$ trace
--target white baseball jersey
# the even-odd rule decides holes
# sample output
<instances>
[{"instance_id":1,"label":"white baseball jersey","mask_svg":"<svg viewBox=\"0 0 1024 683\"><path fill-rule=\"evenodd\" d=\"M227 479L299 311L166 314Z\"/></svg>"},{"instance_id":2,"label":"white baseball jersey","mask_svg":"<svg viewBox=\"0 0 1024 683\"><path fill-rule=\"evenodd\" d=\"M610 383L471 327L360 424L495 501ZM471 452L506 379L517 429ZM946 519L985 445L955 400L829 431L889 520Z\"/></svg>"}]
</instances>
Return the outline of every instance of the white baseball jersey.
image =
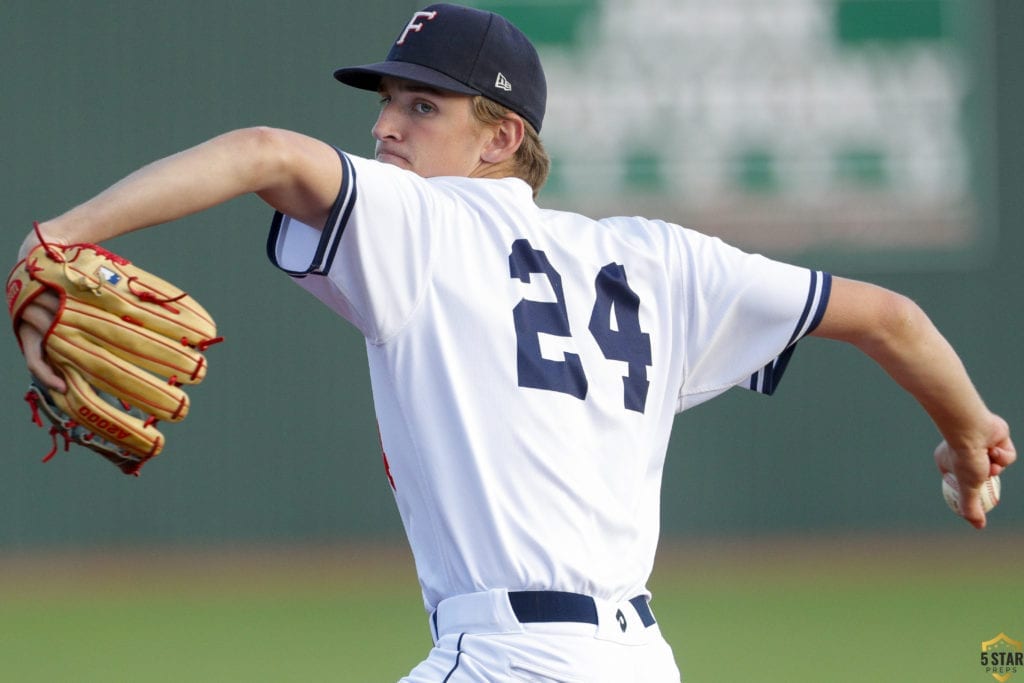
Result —
<instances>
[{"instance_id":1,"label":"white baseball jersey","mask_svg":"<svg viewBox=\"0 0 1024 683\"><path fill-rule=\"evenodd\" d=\"M818 323L827 304L830 276L733 249L721 241L669 223L641 218L596 219L538 208L526 183L518 179L422 178L411 172L340 152L344 170L343 187L327 225L312 227L276 214L268 247L273 262L365 335L376 412L391 484L413 552L427 610L446 597L497 588L569 591L617 601L645 593L659 535L659 501L663 464L674 415L738 385L771 394L795 343Z\"/></svg>"}]
</instances>

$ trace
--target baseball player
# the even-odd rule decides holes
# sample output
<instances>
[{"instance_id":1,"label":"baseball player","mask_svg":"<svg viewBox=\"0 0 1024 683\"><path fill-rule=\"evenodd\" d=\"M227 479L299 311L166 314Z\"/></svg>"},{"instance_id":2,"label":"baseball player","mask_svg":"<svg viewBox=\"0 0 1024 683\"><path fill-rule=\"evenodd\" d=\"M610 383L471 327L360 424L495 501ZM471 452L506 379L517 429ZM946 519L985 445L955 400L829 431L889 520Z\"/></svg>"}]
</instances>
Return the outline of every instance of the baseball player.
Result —
<instances>
[{"instance_id":1,"label":"baseball player","mask_svg":"<svg viewBox=\"0 0 1024 683\"><path fill-rule=\"evenodd\" d=\"M264 128L236 130L143 168L85 203L39 226L40 234L57 243L97 241L168 221L253 192L275 209L268 246L271 262L364 334L388 478L412 548L434 647L403 682L546 681L661 683L681 680L673 654L661 634L647 585L657 547L662 469L674 415L737 386L771 395L799 341L810 335L848 342L878 362L930 414L943 438L934 455L940 470L954 472L963 486L965 517L977 528L986 524L977 494L984 480L1017 458L1007 423L985 406L956 354L917 305L904 297L879 287L745 253L714 238L664 221L624 217L600 220L541 208L534 200L549 167L540 139L547 88L538 55L524 34L498 14L437 3L411 15L382 62L340 69L334 75L344 84L379 93L375 159L362 158L297 133ZM26 314L19 330L29 369L56 392L65 386L39 347L51 314L43 301Z\"/></svg>"}]
</instances>

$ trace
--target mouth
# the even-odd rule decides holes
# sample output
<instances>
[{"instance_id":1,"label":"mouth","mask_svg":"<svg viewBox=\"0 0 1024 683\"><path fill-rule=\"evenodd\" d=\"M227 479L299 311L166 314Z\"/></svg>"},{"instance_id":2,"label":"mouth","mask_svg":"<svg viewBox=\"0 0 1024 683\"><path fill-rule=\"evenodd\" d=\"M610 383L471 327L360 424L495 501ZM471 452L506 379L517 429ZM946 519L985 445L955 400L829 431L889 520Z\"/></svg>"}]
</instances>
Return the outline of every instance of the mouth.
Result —
<instances>
[{"instance_id":1,"label":"mouth","mask_svg":"<svg viewBox=\"0 0 1024 683\"><path fill-rule=\"evenodd\" d=\"M375 151L375 159L382 163L386 163L402 167L406 167L410 166L409 160L392 149L381 147Z\"/></svg>"}]
</instances>

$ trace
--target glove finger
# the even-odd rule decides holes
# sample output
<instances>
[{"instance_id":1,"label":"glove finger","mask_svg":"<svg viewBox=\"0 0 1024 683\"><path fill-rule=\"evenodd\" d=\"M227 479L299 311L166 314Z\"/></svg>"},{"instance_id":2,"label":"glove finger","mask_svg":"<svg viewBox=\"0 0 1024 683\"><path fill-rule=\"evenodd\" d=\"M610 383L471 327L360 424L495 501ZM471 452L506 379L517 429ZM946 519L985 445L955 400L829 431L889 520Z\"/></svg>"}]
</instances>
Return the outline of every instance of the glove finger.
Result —
<instances>
[{"instance_id":1,"label":"glove finger","mask_svg":"<svg viewBox=\"0 0 1024 683\"><path fill-rule=\"evenodd\" d=\"M65 290L69 298L78 299L173 339L186 339L190 345L199 346L216 337L216 326L208 312L195 300L177 287L121 258L92 245L76 245L66 249L64 255L65 261L59 262L48 257L42 247L30 254L33 278L59 290Z\"/></svg>"},{"instance_id":2,"label":"glove finger","mask_svg":"<svg viewBox=\"0 0 1024 683\"><path fill-rule=\"evenodd\" d=\"M44 428L43 417L51 424L51 433L55 440L53 450L44 457L44 462L49 460L56 452L58 447L56 441L58 435L64 438L68 446L73 442L94 451L116 466L124 473L137 476L141 468L150 457L127 451L124 447L110 441L99 433L89 430L70 418L54 401L52 394L39 381L34 376L25 397L33 412L33 422ZM62 404L68 406L66 400Z\"/></svg>"},{"instance_id":3,"label":"glove finger","mask_svg":"<svg viewBox=\"0 0 1024 683\"><path fill-rule=\"evenodd\" d=\"M61 325L53 334L67 335L71 344L91 344L109 351L120 358L166 378L173 378L176 383L197 384L206 377L207 365L204 355L190 346L116 317L107 312L69 300L61 317Z\"/></svg>"},{"instance_id":4,"label":"glove finger","mask_svg":"<svg viewBox=\"0 0 1024 683\"><path fill-rule=\"evenodd\" d=\"M84 427L92 431L119 447L145 458L153 457L161 452L164 442L164 437L154 425L116 407L101 398L85 378L74 368L64 367L69 390L63 394L51 393L51 399L65 413Z\"/></svg>"},{"instance_id":5,"label":"glove finger","mask_svg":"<svg viewBox=\"0 0 1024 683\"><path fill-rule=\"evenodd\" d=\"M55 333L49 336L46 343L47 355L65 376L65 381L72 370L76 370L88 385L114 396L129 405L135 407L160 420L179 422L188 415L189 403L187 395L178 387L161 380L135 365L125 361L102 348L78 339L69 339Z\"/></svg>"}]
</instances>

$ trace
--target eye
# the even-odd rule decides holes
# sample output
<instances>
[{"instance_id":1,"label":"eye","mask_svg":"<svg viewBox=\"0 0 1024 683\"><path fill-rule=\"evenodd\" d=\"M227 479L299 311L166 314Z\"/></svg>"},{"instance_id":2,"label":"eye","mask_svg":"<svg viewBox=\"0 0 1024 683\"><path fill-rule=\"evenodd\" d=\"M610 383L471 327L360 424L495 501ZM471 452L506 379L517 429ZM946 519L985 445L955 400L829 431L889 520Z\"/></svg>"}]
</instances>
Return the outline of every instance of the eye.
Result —
<instances>
[{"instance_id":1,"label":"eye","mask_svg":"<svg viewBox=\"0 0 1024 683\"><path fill-rule=\"evenodd\" d=\"M428 114L433 113L437 109L431 103L423 101L416 101L412 106L413 111L419 114Z\"/></svg>"},{"instance_id":2,"label":"eye","mask_svg":"<svg viewBox=\"0 0 1024 683\"><path fill-rule=\"evenodd\" d=\"M381 95L379 102L379 105L382 107L386 105L391 102L391 97L387 95Z\"/></svg>"}]
</instances>

